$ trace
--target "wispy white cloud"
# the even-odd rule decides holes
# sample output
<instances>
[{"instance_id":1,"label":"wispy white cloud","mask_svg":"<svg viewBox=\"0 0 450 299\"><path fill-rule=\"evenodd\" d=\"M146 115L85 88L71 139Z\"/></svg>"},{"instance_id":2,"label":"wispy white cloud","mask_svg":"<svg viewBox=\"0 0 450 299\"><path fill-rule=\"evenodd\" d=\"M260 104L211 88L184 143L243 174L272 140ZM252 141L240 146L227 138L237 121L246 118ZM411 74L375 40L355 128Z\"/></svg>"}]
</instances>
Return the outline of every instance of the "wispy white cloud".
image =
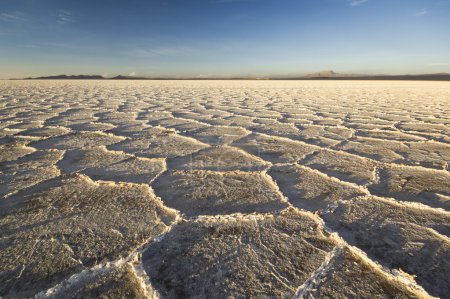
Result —
<instances>
[{"instance_id":1,"label":"wispy white cloud","mask_svg":"<svg viewBox=\"0 0 450 299\"><path fill-rule=\"evenodd\" d=\"M250 2L259 1L257 0L213 0L210 2L215 3L229 3L246 2Z\"/></svg>"},{"instance_id":2,"label":"wispy white cloud","mask_svg":"<svg viewBox=\"0 0 450 299\"><path fill-rule=\"evenodd\" d=\"M15 23L16 22L23 22L28 21L27 16L23 13L19 11L16 11L12 12L6 12L0 13L0 21L7 22Z\"/></svg>"},{"instance_id":3,"label":"wispy white cloud","mask_svg":"<svg viewBox=\"0 0 450 299\"><path fill-rule=\"evenodd\" d=\"M67 10L62 10L61 8L58 13L58 17L57 22L62 25L72 23L76 22L75 21L71 12Z\"/></svg>"},{"instance_id":4,"label":"wispy white cloud","mask_svg":"<svg viewBox=\"0 0 450 299\"><path fill-rule=\"evenodd\" d=\"M361 5L369 1L370 0L351 0L350 2L350 6L352 6L352 7Z\"/></svg>"},{"instance_id":5,"label":"wispy white cloud","mask_svg":"<svg viewBox=\"0 0 450 299\"><path fill-rule=\"evenodd\" d=\"M136 76L136 72L134 71L133 71L129 73L128 76L132 76L132 77Z\"/></svg>"},{"instance_id":6,"label":"wispy white cloud","mask_svg":"<svg viewBox=\"0 0 450 299\"><path fill-rule=\"evenodd\" d=\"M128 51L128 54L132 56L144 58L154 57L169 56L177 56L190 55L194 53L193 49L186 47L162 47L160 48L135 48Z\"/></svg>"},{"instance_id":7,"label":"wispy white cloud","mask_svg":"<svg viewBox=\"0 0 450 299\"><path fill-rule=\"evenodd\" d=\"M415 17L419 17L427 14L429 12L425 9L421 9L423 10L417 11L414 15Z\"/></svg>"}]
</instances>

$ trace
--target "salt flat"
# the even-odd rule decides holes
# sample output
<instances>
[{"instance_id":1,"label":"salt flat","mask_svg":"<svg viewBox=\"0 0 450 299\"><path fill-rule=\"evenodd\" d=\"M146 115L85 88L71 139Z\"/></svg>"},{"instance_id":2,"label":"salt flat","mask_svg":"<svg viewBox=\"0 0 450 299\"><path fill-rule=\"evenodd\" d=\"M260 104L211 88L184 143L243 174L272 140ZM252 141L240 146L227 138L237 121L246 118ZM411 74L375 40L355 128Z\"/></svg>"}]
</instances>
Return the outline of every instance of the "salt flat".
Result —
<instances>
[{"instance_id":1,"label":"salt flat","mask_svg":"<svg viewBox=\"0 0 450 299\"><path fill-rule=\"evenodd\" d=\"M46 81L0 81L0 297L52 297L56 298L111 297L202 297L397 298L450 297L450 84L446 82L362 81Z\"/></svg>"}]
</instances>

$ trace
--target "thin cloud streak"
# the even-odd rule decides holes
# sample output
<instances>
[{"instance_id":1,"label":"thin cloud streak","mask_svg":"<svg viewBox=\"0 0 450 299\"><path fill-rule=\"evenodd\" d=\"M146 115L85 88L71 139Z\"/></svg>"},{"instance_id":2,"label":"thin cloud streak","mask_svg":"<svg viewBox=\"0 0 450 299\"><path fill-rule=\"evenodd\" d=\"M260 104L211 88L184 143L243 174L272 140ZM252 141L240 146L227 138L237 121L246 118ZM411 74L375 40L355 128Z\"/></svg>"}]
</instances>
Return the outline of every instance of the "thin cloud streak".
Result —
<instances>
[{"instance_id":1,"label":"thin cloud streak","mask_svg":"<svg viewBox=\"0 0 450 299\"><path fill-rule=\"evenodd\" d=\"M0 13L0 21L13 23L18 22L23 22L28 21L28 20L25 14L19 11L13 11L15 12L4 13Z\"/></svg>"},{"instance_id":2,"label":"thin cloud streak","mask_svg":"<svg viewBox=\"0 0 450 299\"><path fill-rule=\"evenodd\" d=\"M350 6L352 6L352 7L361 5L369 1L367 0L353 0L350 2Z\"/></svg>"},{"instance_id":3,"label":"thin cloud streak","mask_svg":"<svg viewBox=\"0 0 450 299\"><path fill-rule=\"evenodd\" d=\"M143 58L159 57L164 56L172 57L190 55L194 54L195 51L193 49L185 47L169 47L167 48L149 48L151 49L138 48L132 49L128 51L128 54L132 56Z\"/></svg>"},{"instance_id":4,"label":"thin cloud streak","mask_svg":"<svg viewBox=\"0 0 450 299\"><path fill-rule=\"evenodd\" d=\"M66 10L64 10L60 9L58 14L58 18L57 22L62 25L68 24L70 23L74 23L75 21L73 17L71 12Z\"/></svg>"},{"instance_id":5,"label":"thin cloud streak","mask_svg":"<svg viewBox=\"0 0 450 299\"><path fill-rule=\"evenodd\" d=\"M210 2L215 3L230 3L247 2L254 2L259 0L214 0Z\"/></svg>"},{"instance_id":6,"label":"thin cloud streak","mask_svg":"<svg viewBox=\"0 0 450 299\"><path fill-rule=\"evenodd\" d=\"M415 17L418 17L428 14L428 11L425 9L423 9L419 11L414 14Z\"/></svg>"}]
</instances>

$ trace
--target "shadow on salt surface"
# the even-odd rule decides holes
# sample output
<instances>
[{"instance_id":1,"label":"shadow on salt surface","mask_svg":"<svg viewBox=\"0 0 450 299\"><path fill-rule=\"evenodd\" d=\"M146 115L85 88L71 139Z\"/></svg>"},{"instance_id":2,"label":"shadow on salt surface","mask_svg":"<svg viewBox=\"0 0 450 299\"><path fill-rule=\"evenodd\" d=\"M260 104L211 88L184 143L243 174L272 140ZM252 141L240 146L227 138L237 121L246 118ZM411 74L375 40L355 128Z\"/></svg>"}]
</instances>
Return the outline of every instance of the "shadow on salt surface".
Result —
<instances>
[{"instance_id":1,"label":"shadow on salt surface","mask_svg":"<svg viewBox=\"0 0 450 299\"><path fill-rule=\"evenodd\" d=\"M3 215L0 219L2 234L5 241L0 252L0 295L8 297L29 297L56 284L87 267L91 267L102 262L114 260L127 255L142 244L164 232L177 216L176 211L166 208L154 195L148 186L132 184L96 183L83 175L76 174L61 177L37 186L1 202ZM18 255L18 251L29 254Z\"/></svg>"},{"instance_id":2,"label":"shadow on salt surface","mask_svg":"<svg viewBox=\"0 0 450 299\"><path fill-rule=\"evenodd\" d=\"M59 175L60 171L55 165L63 156L63 151L57 150L48 150L46 151L35 151L14 161L2 162L0 174L0 196L12 194L18 191L32 186L38 183L55 177Z\"/></svg>"},{"instance_id":3,"label":"shadow on salt surface","mask_svg":"<svg viewBox=\"0 0 450 299\"><path fill-rule=\"evenodd\" d=\"M240 148L253 155L274 163L294 163L302 159L307 155L319 150L320 150L320 147L280 137L270 136L254 133L237 140L232 143L233 146Z\"/></svg>"},{"instance_id":4,"label":"shadow on salt surface","mask_svg":"<svg viewBox=\"0 0 450 299\"><path fill-rule=\"evenodd\" d=\"M407 286L401 283L396 279L379 269L348 247L339 248L338 252L334 255L324 271L317 276L315 280L305 287L304 292L299 298L424 298L426 297L422 291Z\"/></svg>"},{"instance_id":5,"label":"shadow on salt surface","mask_svg":"<svg viewBox=\"0 0 450 299\"><path fill-rule=\"evenodd\" d=\"M423 203L423 204L437 208L441 208L450 212L450 172L443 170L427 169L419 167L392 165L383 169L379 172L380 178L379 183L369 186L370 191L377 195L388 197L393 197L400 200Z\"/></svg>"},{"instance_id":6,"label":"shadow on salt surface","mask_svg":"<svg viewBox=\"0 0 450 299\"><path fill-rule=\"evenodd\" d=\"M318 170L331 176L333 176L345 181L351 182L362 185L371 183L376 180L374 172L376 165L374 161L354 155L341 152L326 150L323 151L311 156L300 162L302 164Z\"/></svg>"},{"instance_id":7,"label":"shadow on salt surface","mask_svg":"<svg viewBox=\"0 0 450 299\"><path fill-rule=\"evenodd\" d=\"M154 181L152 185L156 194L162 198L165 204L180 211L188 216L226 214L239 212L243 213L276 211L285 208L288 204L279 192L271 179L268 175L257 172L246 172L238 171L222 172L198 170L192 171L168 171Z\"/></svg>"},{"instance_id":8,"label":"shadow on salt surface","mask_svg":"<svg viewBox=\"0 0 450 299\"><path fill-rule=\"evenodd\" d=\"M367 191L354 185L329 177L317 171L300 166L290 165L285 166L274 166L269 170L268 174L272 177L283 193L295 207L314 212L323 210L331 206L335 206L339 201L346 200L360 196L367 195Z\"/></svg>"},{"instance_id":9,"label":"shadow on salt surface","mask_svg":"<svg viewBox=\"0 0 450 299\"><path fill-rule=\"evenodd\" d=\"M38 299L45 298L49 299L56 298L76 299L85 298L148 298L149 295L143 287L141 279L135 275L136 273L130 264L125 264L115 267L111 267L99 268L92 271L91 269L83 271L70 277L68 281L64 281L56 286L44 292L39 293L34 297Z\"/></svg>"},{"instance_id":10,"label":"shadow on salt surface","mask_svg":"<svg viewBox=\"0 0 450 299\"><path fill-rule=\"evenodd\" d=\"M207 217L193 222L184 222L174 227L161 241L151 244L143 255L143 264L153 286L164 298L195 297L211 297L218 298L241 297L292 297L297 289L322 263L327 255L335 246L335 241L324 233L318 223L307 215L291 210L286 210L279 214L250 215L244 216L237 215L218 217L213 220Z\"/></svg>"},{"instance_id":11,"label":"shadow on salt surface","mask_svg":"<svg viewBox=\"0 0 450 299\"><path fill-rule=\"evenodd\" d=\"M58 149L84 149L96 147L102 145L110 145L121 141L125 139L124 137L119 137L111 134L107 134L102 132L77 132L59 136L51 137L47 139L33 142L29 145L38 149L49 149L53 148Z\"/></svg>"},{"instance_id":12,"label":"shadow on salt surface","mask_svg":"<svg viewBox=\"0 0 450 299\"><path fill-rule=\"evenodd\" d=\"M222 145L229 144L234 141L246 135L248 135L248 131L242 128L238 127L216 126L207 127L187 132L187 136L192 137L200 141L208 144L217 146L218 145Z\"/></svg>"},{"instance_id":13,"label":"shadow on salt surface","mask_svg":"<svg viewBox=\"0 0 450 299\"><path fill-rule=\"evenodd\" d=\"M100 180L120 182L149 183L155 179L158 175L166 169L165 160L158 158L153 159L143 158L138 158L121 152L109 151L102 146L86 150L72 150L66 151L64 158L56 165L65 173L70 173L79 172L87 175L94 180Z\"/></svg>"},{"instance_id":14,"label":"shadow on salt surface","mask_svg":"<svg viewBox=\"0 0 450 299\"><path fill-rule=\"evenodd\" d=\"M251 155L241 150L227 146L220 146L216 147L210 147L189 155L168 160L168 168L171 169L194 170L205 170L228 171L238 170L245 171L260 171L268 168L271 164L257 157Z\"/></svg>"},{"instance_id":15,"label":"shadow on salt surface","mask_svg":"<svg viewBox=\"0 0 450 299\"><path fill-rule=\"evenodd\" d=\"M446 297L450 291L450 287L448 283L448 270L450 266L450 243L449 239L450 227L450 217L447 212L437 211L428 207L407 205L376 197L362 197L352 201L340 202L337 208L329 213L325 213L322 217L327 225L337 232L349 243L363 250L373 259L391 268L398 268L417 276L417 282L427 290L431 295Z\"/></svg>"}]
</instances>

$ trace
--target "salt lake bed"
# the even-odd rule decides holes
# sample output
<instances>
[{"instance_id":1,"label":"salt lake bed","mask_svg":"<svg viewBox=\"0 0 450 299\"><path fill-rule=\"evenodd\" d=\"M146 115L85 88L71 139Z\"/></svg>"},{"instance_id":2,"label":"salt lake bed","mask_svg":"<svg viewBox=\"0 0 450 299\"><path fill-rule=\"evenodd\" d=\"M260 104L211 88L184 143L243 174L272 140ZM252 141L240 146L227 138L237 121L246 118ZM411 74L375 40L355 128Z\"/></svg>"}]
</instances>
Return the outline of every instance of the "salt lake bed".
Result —
<instances>
[{"instance_id":1,"label":"salt lake bed","mask_svg":"<svg viewBox=\"0 0 450 299\"><path fill-rule=\"evenodd\" d=\"M24 80L20 81L0 81L0 297L75 298L95 297L228 298L232 297L363 298L450 298L450 84L446 82L379 81L200 81Z\"/></svg>"}]
</instances>

